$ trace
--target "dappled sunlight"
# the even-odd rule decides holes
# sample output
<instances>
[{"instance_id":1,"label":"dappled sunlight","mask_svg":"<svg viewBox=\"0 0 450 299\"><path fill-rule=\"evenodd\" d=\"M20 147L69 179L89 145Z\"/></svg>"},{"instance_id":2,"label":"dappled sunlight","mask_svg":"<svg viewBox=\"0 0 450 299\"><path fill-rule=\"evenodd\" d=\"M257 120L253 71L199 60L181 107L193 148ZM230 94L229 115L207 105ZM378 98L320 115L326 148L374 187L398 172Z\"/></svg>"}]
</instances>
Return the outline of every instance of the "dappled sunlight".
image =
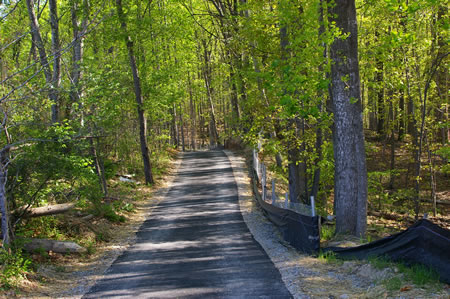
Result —
<instances>
[{"instance_id":1,"label":"dappled sunlight","mask_svg":"<svg viewBox=\"0 0 450 299\"><path fill-rule=\"evenodd\" d=\"M151 218L146 221L137 234L137 243L119 257L100 283L95 286L88 298L103 296L110 297L120 296L127 297L136 296L147 297L223 297L272 296L269 294L285 294L281 297L290 297L279 274L260 246L255 242L243 221L238 202L237 187L229 161L223 152L217 151L196 153L185 153L182 158L181 165L176 178L166 197L152 212Z\"/></svg>"}]
</instances>

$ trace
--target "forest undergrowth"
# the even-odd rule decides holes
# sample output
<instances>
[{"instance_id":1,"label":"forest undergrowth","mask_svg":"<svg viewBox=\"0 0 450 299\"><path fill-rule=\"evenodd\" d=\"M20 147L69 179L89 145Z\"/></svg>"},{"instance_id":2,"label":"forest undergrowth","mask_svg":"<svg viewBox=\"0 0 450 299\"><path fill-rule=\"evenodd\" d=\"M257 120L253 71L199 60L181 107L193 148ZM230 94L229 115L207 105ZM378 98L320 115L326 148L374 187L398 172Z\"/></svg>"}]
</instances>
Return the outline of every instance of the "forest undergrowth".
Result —
<instances>
[{"instance_id":1,"label":"forest undergrowth","mask_svg":"<svg viewBox=\"0 0 450 299\"><path fill-rule=\"evenodd\" d=\"M101 212L92 209L90 205L78 206L69 212L63 214L29 219L20 225L16 231L16 235L24 237L67 241L71 241L87 249L81 253L59 253L42 249L35 249L32 253L22 250L25 241L15 241L8 250L1 250L0 255L1 266L0 297L56 297L78 285L82 276L90 271L96 273L95 269L107 267L114 255L124 249L133 238L137 229L145 219L152 207L158 203L161 198L155 198L154 193L166 186L168 178L174 173L178 151L169 148L166 153L161 153L154 169L155 177L155 183L150 186L142 183L143 178L140 174L126 173L125 169L118 169L118 173L108 180L108 196L103 198L101 202Z\"/></svg>"},{"instance_id":2,"label":"forest undergrowth","mask_svg":"<svg viewBox=\"0 0 450 299\"><path fill-rule=\"evenodd\" d=\"M177 150L169 150L168 155L159 159L156 183L150 187L141 183L143 177L136 177L122 181L123 176L114 176L108 182L109 196L103 200L107 207L103 215L95 215L87 221L79 221L89 215L89 209L81 207L62 215L49 216L29 219L17 232L32 237L74 241L87 249L85 254L64 254L39 250L32 253L27 253L16 249L14 256L3 253L0 258L9 259L3 266L2 287L2 296L50 296L61 293L79 283L79 273L85 271L103 259L113 249L122 248L137 227L144 219L144 212L159 201L152 198L152 194L158 189L163 187L167 179L166 175L173 172L173 160L177 154ZM334 235L334 223L323 224L321 235L322 245L355 246L387 236L406 228L412 223L413 218L405 212L408 203L398 204L389 196L381 196L392 190L379 189L380 193L374 193L375 187L371 186L369 213L383 211L389 219L377 216L368 216L368 233L366 239L359 239L353 236ZM346 262L337 260L333 255L321 254L318 262L322 261L325 267L344 272L351 268L362 268L362 264L368 264L374 272L389 268L400 275L392 280L379 280L377 288L385 288L387 293L399 292L399 294L419 288L428 288L435 291L445 290L449 287L439 283L434 273L426 269L412 270L400 264L395 264L383 259L376 259L365 262ZM383 152L383 142L375 141L369 144L372 148L368 155L369 172L379 172L381 167L380 162ZM444 227L450 227L447 205L438 207L438 213L435 218L430 212L430 219ZM406 152L400 150L396 153L399 169L407 169L408 157L405 157ZM450 202L444 190L450 189L442 178L438 188L444 196L438 198L441 202ZM319 213L324 216L332 214L332 210L319 206ZM268 171L268 177L280 177L279 173ZM422 208L426 211L430 207L427 202ZM398 175L399 186L404 177ZM280 191L287 187L279 183ZM337 269L344 264L346 269ZM381 205L383 209L375 209ZM427 190L423 188L425 196ZM332 207L332 202L327 205ZM332 191L328 196L332 197ZM415 281L419 281L416 286Z\"/></svg>"}]
</instances>

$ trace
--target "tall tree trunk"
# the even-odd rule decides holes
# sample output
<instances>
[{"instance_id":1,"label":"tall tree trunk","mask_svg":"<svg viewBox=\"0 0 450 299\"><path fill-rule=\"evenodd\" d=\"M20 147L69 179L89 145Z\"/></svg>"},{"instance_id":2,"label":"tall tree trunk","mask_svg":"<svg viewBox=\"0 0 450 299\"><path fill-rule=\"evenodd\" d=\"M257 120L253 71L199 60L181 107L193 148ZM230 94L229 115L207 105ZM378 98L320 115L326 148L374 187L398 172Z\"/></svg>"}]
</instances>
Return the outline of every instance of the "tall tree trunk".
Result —
<instances>
[{"instance_id":1,"label":"tall tree trunk","mask_svg":"<svg viewBox=\"0 0 450 299\"><path fill-rule=\"evenodd\" d=\"M289 198L291 202L306 202L307 198L305 184L306 186L306 178L305 174L306 170L306 166L300 159L300 151L299 147L296 143L296 139L300 136L300 120L295 116L289 121L290 123L289 130L295 130L295 140L289 142L288 159ZM280 36L280 41L281 59L284 64L288 64L290 53L288 49L289 44L288 33L288 24L280 24L279 34ZM282 74L282 80L285 80L285 74ZM282 93L286 94L287 92L285 87Z\"/></svg>"},{"instance_id":2,"label":"tall tree trunk","mask_svg":"<svg viewBox=\"0 0 450 299\"><path fill-rule=\"evenodd\" d=\"M210 141L214 144L209 145L213 146L217 145L218 141L218 134L216 124L216 119L213 101L211 82L211 78L210 77L211 73L209 63L209 57L207 48L206 41L203 41L204 63L204 68L203 73L207 94L210 111Z\"/></svg>"},{"instance_id":3,"label":"tall tree trunk","mask_svg":"<svg viewBox=\"0 0 450 299\"><path fill-rule=\"evenodd\" d=\"M181 137L182 150L184 153L185 149L185 139L184 128L183 113L181 104L180 102L179 107L180 111L179 112L180 123Z\"/></svg>"},{"instance_id":4,"label":"tall tree trunk","mask_svg":"<svg viewBox=\"0 0 450 299\"><path fill-rule=\"evenodd\" d=\"M81 92L80 81L82 76L81 67L83 52L83 42L84 38L80 36L86 28L88 15L87 17L88 5L87 0L83 0L83 4L81 5L83 10L83 17L81 23L79 19L80 1L78 0L71 0L71 15L73 35L74 42L72 56L71 88L70 92L71 104L76 103L80 109L82 107L81 98ZM83 116L81 116L81 126L84 126Z\"/></svg>"},{"instance_id":5,"label":"tall tree trunk","mask_svg":"<svg viewBox=\"0 0 450 299\"><path fill-rule=\"evenodd\" d=\"M439 139L441 139L442 144L446 144L450 139L449 113L448 109L449 107L448 91L449 89L449 79L448 81L449 74L448 69L446 66L447 64L443 63L441 67L436 71L435 81L438 93L442 103L447 103L442 107L438 107L438 117L441 122L447 124L440 129ZM435 25L438 29L436 30L435 37L435 41L438 49L435 55L438 57L445 55L446 52L448 52L448 45L444 31L444 29L440 30L439 29L443 28L448 20L448 6L443 2L439 7L437 17L437 24ZM448 57L446 62L448 63Z\"/></svg>"},{"instance_id":6,"label":"tall tree trunk","mask_svg":"<svg viewBox=\"0 0 450 299\"><path fill-rule=\"evenodd\" d=\"M367 176L363 128L362 112L360 98L360 87L357 40L357 26L355 0L336 0L331 10L332 21L336 21L336 26L342 30L343 34L350 34L346 39L336 38L331 46L330 56L332 60L330 96L334 115L333 138L335 165L335 183L336 233L348 233L360 236L365 234L367 222Z\"/></svg>"},{"instance_id":7,"label":"tall tree trunk","mask_svg":"<svg viewBox=\"0 0 450 299\"><path fill-rule=\"evenodd\" d=\"M106 179L104 169L103 163L99 156L98 157L96 146L94 142L94 138L90 138L89 140L91 155L93 157L94 161L95 170L98 177L99 181L103 194L106 197L108 195L108 191Z\"/></svg>"},{"instance_id":8,"label":"tall tree trunk","mask_svg":"<svg viewBox=\"0 0 450 299\"><path fill-rule=\"evenodd\" d=\"M390 175L389 188L390 190L394 190L395 175L394 171L395 169L395 135L394 114L394 109L392 101L393 92L394 91L390 90L390 97L389 95L390 101L390 114L389 112L391 122L392 124L390 130L391 128L390 144L391 148L390 155Z\"/></svg>"},{"instance_id":9,"label":"tall tree trunk","mask_svg":"<svg viewBox=\"0 0 450 299\"><path fill-rule=\"evenodd\" d=\"M47 55L41 35L40 28L34 9L34 0L26 0L26 2L32 35L38 51L41 65L42 65L47 85L49 85L49 97L52 103L51 110L51 115L52 123L56 123L58 120L59 110L58 89L60 81L60 64L59 41L59 36L58 21L56 5L56 0L49 0L50 12L50 19L52 35L52 48L54 60L53 74L49 63Z\"/></svg>"},{"instance_id":10,"label":"tall tree trunk","mask_svg":"<svg viewBox=\"0 0 450 299\"><path fill-rule=\"evenodd\" d=\"M314 199L318 200L318 195L320 184L320 178L321 172L320 163L323 159L322 154L323 134L322 129L319 124L316 131L316 136L315 149L317 152L317 157L315 161L315 167L310 195L314 197ZM325 16L323 4L324 0L320 0L319 15L319 20L320 24L319 31L319 38L323 35L325 31L324 20ZM325 91L319 91L324 101L318 105L318 110L322 112L322 103L326 103L326 96ZM325 62L327 59L327 47L325 43L322 43L323 51L322 55ZM324 78L329 78L329 73L327 72L323 74ZM323 73L324 71L322 66L319 66L319 71ZM326 199L323 206L326 207Z\"/></svg>"},{"instance_id":11,"label":"tall tree trunk","mask_svg":"<svg viewBox=\"0 0 450 299\"><path fill-rule=\"evenodd\" d=\"M61 60L59 30L59 24L57 12L57 0L49 0L50 19L51 31L52 38L51 39L52 48L53 56L53 71L51 91L50 91L52 95L51 98L53 100L52 111L52 123L55 123L59 121L59 111L60 105L58 91L60 85L61 79Z\"/></svg>"},{"instance_id":12,"label":"tall tree trunk","mask_svg":"<svg viewBox=\"0 0 450 299\"><path fill-rule=\"evenodd\" d=\"M195 142L196 136L195 131L196 133L196 117L194 103L192 87L191 82L190 75L188 72L188 85L189 91L190 107L191 127L191 149L195 151L196 150L196 146Z\"/></svg>"},{"instance_id":13,"label":"tall tree trunk","mask_svg":"<svg viewBox=\"0 0 450 299\"><path fill-rule=\"evenodd\" d=\"M9 216L7 199L6 194L6 189L7 173L8 163L6 150L3 150L0 154L0 203L1 223L1 227L3 247L8 246L10 242L9 221Z\"/></svg>"},{"instance_id":14,"label":"tall tree trunk","mask_svg":"<svg viewBox=\"0 0 450 299\"><path fill-rule=\"evenodd\" d=\"M151 184L154 182L152 173L150 160L145 131L146 131L146 122L144 114L143 102L141 88L141 84L136 63L136 61L133 50L133 42L128 34L127 29L126 20L123 11L122 4L121 0L116 0L116 4L118 16L121 24L121 27L125 35L125 40L128 51L129 61L133 76L135 96L137 107L139 127L140 141L141 152L144 166L144 170L145 180L146 184Z\"/></svg>"},{"instance_id":15,"label":"tall tree trunk","mask_svg":"<svg viewBox=\"0 0 450 299\"><path fill-rule=\"evenodd\" d=\"M231 52L228 53L228 54L230 74L230 79L231 91L231 100L233 116L233 121L232 119L233 124L232 127L236 127L236 122L237 124L240 118L240 114L238 96L238 92L236 82L237 77L234 70L233 60Z\"/></svg>"},{"instance_id":16,"label":"tall tree trunk","mask_svg":"<svg viewBox=\"0 0 450 299\"><path fill-rule=\"evenodd\" d=\"M401 90L400 92L399 107L398 119L399 123L398 128L398 141L402 141L404 136L405 130L405 103L404 90Z\"/></svg>"},{"instance_id":17,"label":"tall tree trunk","mask_svg":"<svg viewBox=\"0 0 450 299\"><path fill-rule=\"evenodd\" d=\"M176 112L175 103L172 108L171 106L170 112L172 117L171 122L171 135L172 145L178 148L179 144L179 134L176 117Z\"/></svg>"},{"instance_id":18,"label":"tall tree trunk","mask_svg":"<svg viewBox=\"0 0 450 299\"><path fill-rule=\"evenodd\" d=\"M376 77L376 82L378 83L377 98L377 132L380 137L383 138L385 134L385 120L384 101L384 97L383 66L383 62L378 58L376 58L376 64L377 68Z\"/></svg>"}]
</instances>

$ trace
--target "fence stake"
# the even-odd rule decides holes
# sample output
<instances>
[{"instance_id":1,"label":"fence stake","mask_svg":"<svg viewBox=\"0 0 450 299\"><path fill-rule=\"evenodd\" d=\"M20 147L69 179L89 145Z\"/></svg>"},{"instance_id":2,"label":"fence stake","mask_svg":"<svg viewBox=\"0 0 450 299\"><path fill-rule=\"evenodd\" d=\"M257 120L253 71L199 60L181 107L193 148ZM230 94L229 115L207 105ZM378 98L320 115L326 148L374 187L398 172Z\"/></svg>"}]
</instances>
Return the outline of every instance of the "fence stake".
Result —
<instances>
[{"instance_id":1,"label":"fence stake","mask_svg":"<svg viewBox=\"0 0 450 299\"><path fill-rule=\"evenodd\" d=\"M315 214L315 207L314 196L312 196L310 197L311 201L311 205L312 215L314 218Z\"/></svg>"},{"instance_id":2,"label":"fence stake","mask_svg":"<svg viewBox=\"0 0 450 299\"><path fill-rule=\"evenodd\" d=\"M262 161L261 165L262 171L262 198L264 202L266 199L266 168L264 163Z\"/></svg>"},{"instance_id":3,"label":"fence stake","mask_svg":"<svg viewBox=\"0 0 450 299\"><path fill-rule=\"evenodd\" d=\"M289 203L288 198L289 200L288 193L289 192L286 192L285 197L285 208L287 209L289 207Z\"/></svg>"},{"instance_id":4,"label":"fence stake","mask_svg":"<svg viewBox=\"0 0 450 299\"><path fill-rule=\"evenodd\" d=\"M274 179L272 179L272 195L271 193L272 201L272 205L275 205L276 201L275 183L277 181Z\"/></svg>"}]
</instances>

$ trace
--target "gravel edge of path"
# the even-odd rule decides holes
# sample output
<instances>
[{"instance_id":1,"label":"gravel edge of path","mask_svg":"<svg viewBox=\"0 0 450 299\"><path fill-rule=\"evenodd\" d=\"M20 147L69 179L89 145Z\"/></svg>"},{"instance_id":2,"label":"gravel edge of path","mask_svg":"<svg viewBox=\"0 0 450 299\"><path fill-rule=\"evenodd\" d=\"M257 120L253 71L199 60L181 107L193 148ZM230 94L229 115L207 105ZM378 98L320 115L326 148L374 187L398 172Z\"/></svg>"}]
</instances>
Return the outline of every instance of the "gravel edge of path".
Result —
<instances>
[{"instance_id":1,"label":"gravel edge of path","mask_svg":"<svg viewBox=\"0 0 450 299\"><path fill-rule=\"evenodd\" d=\"M362 298L391 298L402 299L449 298L450 288L439 290L430 290L412 286L409 282L404 280L403 275L398 273L393 268L376 269L369 263L362 261L345 261L339 264L330 264L308 255L299 252L284 241L279 231L266 217L254 198L252 192L251 183L245 158L228 150L224 150L230 161L238 189L239 203L242 216L254 238L264 249L281 274L282 279L294 298L333 298L337 299ZM382 282L393 278L400 279L405 287L405 291L388 292Z\"/></svg>"}]
</instances>

